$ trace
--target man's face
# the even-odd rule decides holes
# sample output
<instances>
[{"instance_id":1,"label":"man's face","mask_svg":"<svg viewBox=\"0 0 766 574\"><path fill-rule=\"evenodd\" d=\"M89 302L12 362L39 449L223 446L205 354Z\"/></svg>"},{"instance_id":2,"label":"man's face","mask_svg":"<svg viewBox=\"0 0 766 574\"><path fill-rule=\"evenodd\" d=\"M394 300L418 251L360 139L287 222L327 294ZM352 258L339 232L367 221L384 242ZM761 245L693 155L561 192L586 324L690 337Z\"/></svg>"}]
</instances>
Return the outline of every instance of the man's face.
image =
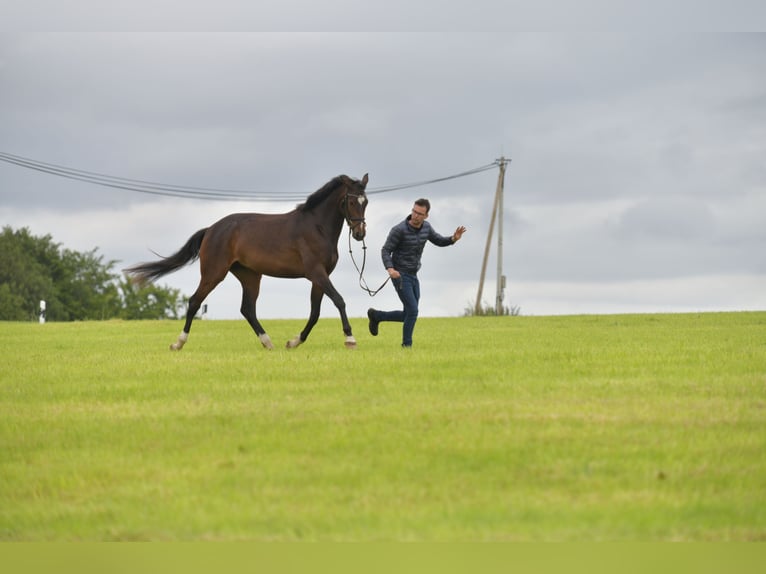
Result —
<instances>
[{"instance_id":1,"label":"man's face","mask_svg":"<svg viewBox=\"0 0 766 574\"><path fill-rule=\"evenodd\" d=\"M428 212L427 212L425 207L415 204L414 204L412 209L410 221L411 225L416 228L420 228L425 220L428 216Z\"/></svg>"}]
</instances>

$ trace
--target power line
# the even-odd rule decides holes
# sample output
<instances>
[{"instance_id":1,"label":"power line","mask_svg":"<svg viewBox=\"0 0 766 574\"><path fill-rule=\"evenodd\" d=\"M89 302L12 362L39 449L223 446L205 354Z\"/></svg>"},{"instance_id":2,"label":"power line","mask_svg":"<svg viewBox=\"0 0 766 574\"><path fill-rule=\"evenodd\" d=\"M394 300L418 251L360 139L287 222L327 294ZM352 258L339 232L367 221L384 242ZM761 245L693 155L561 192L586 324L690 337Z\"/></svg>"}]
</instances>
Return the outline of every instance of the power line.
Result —
<instances>
[{"instance_id":1,"label":"power line","mask_svg":"<svg viewBox=\"0 0 766 574\"><path fill-rule=\"evenodd\" d=\"M479 173L495 168L499 163L494 162L489 164L453 175L418 182L375 188L369 188L367 191L368 194L383 193L433 184L460 178Z\"/></svg>"},{"instance_id":2,"label":"power line","mask_svg":"<svg viewBox=\"0 0 766 574\"><path fill-rule=\"evenodd\" d=\"M15 165L27 169L64 178L116 189L161 196L205 200L228 201L302 201L307 194L286 193L177 185L115 176L97 172L78 169L44 162L8 153L0 152L0 161ZM379 187L367 188L367 194L385 193L443 182L476 174L496 168L500 159L495 162L452 175L409 183Z\"/></svg>"},{"instance_id":3,"label":"power line","mask_svg":"<svg viewBox=\"0 0 766 574\"><path fill-rule=\"evenodd\" d=\"M117 189L156 195L201 199L232 200L254 200L265 201L272 200L297 201L305 198L305 195L289 194L280 194L272 192L264 192L248 190L239 190L186 186L175 185L121 177L90 171L76 169L0 152L0 160L12 164L32 170L70 179Z\"/></svg>"}]
</instances>

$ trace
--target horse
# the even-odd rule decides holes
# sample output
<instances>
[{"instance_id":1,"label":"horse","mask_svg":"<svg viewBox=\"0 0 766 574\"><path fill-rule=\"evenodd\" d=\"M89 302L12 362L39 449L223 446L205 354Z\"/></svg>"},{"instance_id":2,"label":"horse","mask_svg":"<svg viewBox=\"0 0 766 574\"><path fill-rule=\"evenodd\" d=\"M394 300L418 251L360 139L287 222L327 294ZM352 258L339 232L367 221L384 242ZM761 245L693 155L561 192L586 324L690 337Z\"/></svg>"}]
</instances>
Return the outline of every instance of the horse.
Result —
<instances>
[{"instance_id":1,"label":"horse","mask_svg":"<svg viewBox=\"0 0 766 574\"><path fill-rule=\"evenodd\" d=\"M230 272L240 281L243 291L240 311L255 332L264 348L271 350L275 346L256 316L256 304L263 275L281 278L307 278L311 283L310 314L304 329L285 344L289 350L305 342L319 317L322 298L327 294L339 312L347 349L357 348L346 312L344 300L329 278L339 259L337 245L345 220L355 240L362 241L366 234L365 212L368 202L365 190L369 178L366 173L360 181L343 174L333 178L290 212L279 214L245 213L230 214L209 227L199 230L174 254L157 261L137 264L124 270L132 282L138 285L144 285L199 259L201 276L197 289L189 299L183 331L169 349L179 352L187 342L194 317L207 296Z\"/></svg>"}]
</instances>

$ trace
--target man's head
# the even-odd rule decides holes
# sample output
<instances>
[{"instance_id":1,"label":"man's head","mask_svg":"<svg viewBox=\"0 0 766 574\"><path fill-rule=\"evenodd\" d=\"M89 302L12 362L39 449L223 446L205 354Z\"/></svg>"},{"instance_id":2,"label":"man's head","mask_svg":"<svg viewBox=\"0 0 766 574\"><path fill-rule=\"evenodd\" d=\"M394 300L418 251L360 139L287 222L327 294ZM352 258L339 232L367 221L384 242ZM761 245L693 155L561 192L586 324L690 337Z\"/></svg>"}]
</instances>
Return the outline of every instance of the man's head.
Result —
<instances>
[{"instance_id":1,"label":"man's head","mask_svg":"<svg viewBox=\"0 0 766 574\"><path fill-rule=\"evenodd\" d=\"M430 209L430 203L428 199L420 198L415 201L411 212L410 223L413 227L417 228L421 227L423 223L428 216Z\"/></svg>"}]
</instances>

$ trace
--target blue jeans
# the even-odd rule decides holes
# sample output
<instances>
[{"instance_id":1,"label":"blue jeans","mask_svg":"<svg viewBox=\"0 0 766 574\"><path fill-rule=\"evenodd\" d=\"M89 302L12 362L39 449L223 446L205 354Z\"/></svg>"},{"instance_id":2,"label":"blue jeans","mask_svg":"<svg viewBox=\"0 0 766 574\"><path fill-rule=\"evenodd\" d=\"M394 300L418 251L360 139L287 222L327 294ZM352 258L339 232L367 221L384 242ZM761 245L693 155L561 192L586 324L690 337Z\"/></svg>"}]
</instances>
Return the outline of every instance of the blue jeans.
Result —
<instances>
[{"instance_id":1,"label":"blue jeans","mask_svg":"<svg viewBox=\"0 0 766 574\"><path fill-rule=\"evenodd\" d=\"M401 277L398 279L391 280L403 305L403 310L399 311L377 311L377 319L380 321L403 322L402 337L402 346L407 347L412 346L412 338L415 325L418 315L418 307L420 296L420 288L419 281L416 275L401 273Z\"/></svg>"}]
</instances>

